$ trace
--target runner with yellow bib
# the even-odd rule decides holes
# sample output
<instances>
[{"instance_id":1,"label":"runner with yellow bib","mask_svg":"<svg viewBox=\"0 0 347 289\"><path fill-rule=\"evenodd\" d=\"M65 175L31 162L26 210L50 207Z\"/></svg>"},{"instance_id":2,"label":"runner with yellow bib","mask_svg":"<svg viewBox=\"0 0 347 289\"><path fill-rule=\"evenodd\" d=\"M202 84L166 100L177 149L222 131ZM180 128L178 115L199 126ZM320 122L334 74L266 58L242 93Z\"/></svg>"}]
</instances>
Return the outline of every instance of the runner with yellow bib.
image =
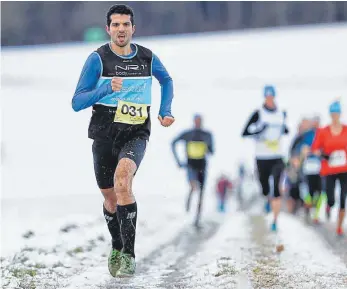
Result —
<instances>
[{"instance_id":1,"label":"runner with yellow bib","mask_svg":"<svg viewBox=\"0 0 347 289\"><path fill-rule=\"evenodd\" d=\"M188 177L190 188L186 203L186 210L189 212L192 195L195 190L199 190L199 198L195 224L196 228L200 226L200 219L202 207L206 167L207 160L206 159L207 154L213 154L214 150L213 145L213 139L211 133L201 128L202 118L200 115L194 115L194 127L192 130L188 130L179 135L172 143L172 151L179 167L183 167L187 168ZM186 163L180 162L176 149L176 144L181 141L185 142L186 154Z\"/></svg>"},{"instance_id":2,"label":"runner with yellow bib","mask_svg":"<svg viewBox=\"0 0 347 289\"><path fill-rule=\"evenodd\" d=\"M133 178L139 167L144 155L151 131L151 121L150 117L152 76L158 80L161 86L161 102L158 118L162 126L169 127L174 121L171 111L171 104L173 96L173 82L167 71L157 56L149 49L131 42L132 36L135 30L134 19L134 14L131 8L125 5L113 5L106 15L107 32L112 40L90 54L82 70L72 102L72 107L76 112L92 106L92 114L88 131L88 137L94 140L92 148L96 181L104 197L103 212L112 240L112 247L108 261L109 272L114 277L123 277L132 276L135 272L135 243L137 212L137 204L132 189Z\"/></svg>"}]
</instances>

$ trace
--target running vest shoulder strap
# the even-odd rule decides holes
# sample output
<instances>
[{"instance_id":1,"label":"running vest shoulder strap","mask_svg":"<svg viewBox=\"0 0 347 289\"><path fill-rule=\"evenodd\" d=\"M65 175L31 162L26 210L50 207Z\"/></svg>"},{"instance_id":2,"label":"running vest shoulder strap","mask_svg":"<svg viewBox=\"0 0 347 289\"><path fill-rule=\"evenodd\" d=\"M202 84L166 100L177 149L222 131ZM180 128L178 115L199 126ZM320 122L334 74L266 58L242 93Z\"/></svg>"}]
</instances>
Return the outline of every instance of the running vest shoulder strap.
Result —
<instances>
[{"instance_id":1,"label":"running vest shoulder strap","mask_svg":"<svg viewBox=\"0 0 347 289\"><path fill-rule=\"evenodd\" d=\"M95 50L99 55L101 59L103 68L102 71L102 76L105 77L136 77L147 77L152 75L152 51L142 46L135 44L131 45L137 50L134 56L129 58L118 55L111 50L109 43L108 43Z\"/></svg>"}]
</instances>

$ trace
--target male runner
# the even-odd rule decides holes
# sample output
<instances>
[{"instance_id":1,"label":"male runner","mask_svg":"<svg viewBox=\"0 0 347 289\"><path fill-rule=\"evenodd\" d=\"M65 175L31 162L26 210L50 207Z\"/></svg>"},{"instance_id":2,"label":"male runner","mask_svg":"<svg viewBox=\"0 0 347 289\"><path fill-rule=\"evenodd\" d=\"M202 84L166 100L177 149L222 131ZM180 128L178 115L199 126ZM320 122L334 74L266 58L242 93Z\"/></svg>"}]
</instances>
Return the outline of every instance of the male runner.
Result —
<instances>
[{"instance_id":1,"label":"male runner","mask_svg":"<svg viewBox=\"0 0 347 289\"><path fill-rule=\"evenodd\" d=\"M263 194L268 200L265 207L266 211L270 212L270 200L274 215L273 224L272 222L271 228L273 231L277 231L277 220L281 207L281 202L279 188L279 183L282 170L284 169L283 156L281 149L281 139L284 134L288 134L288 129L286 125L286 112L278 108L275 102L276 93L274 86L264 86L264 93L265 101L262 107L256 110L251 116L246 126L243 131L242 136L245 137L251 136L255 138L256 144L256 160L258 171L259 180L261 184ZM273 178L273 198L269 197L270 187L269 180L271 175Z\"/></svg>"},{"instance_id":2,"label":"male runner","mask_svg":"<svg viewBox=\"0 0 347 289\"><path fill-rule=\"evenodd\" d=\"M190 189L186 204L186 210L189 211L193 191L197 189L199 190L199 197L198 208L195 221L195 226L200 227L200 217L201 213L205 180L206 166L207 165L206 156L208 153L213 154L214 152L212 134L209 132L202 129L202 117L199 115L194 115L194 128L184 132L172 141L172 151L179 167L187 167L188 178L190 185ZM185 141L186 151L187 163L183 165L180 161L176 149L176 144L180 141Z\"/></svg>"},{"instance_id":3,"label":"male runner","mask_svg":"<svg viewBox=\"0 0 347 289\"><path fill-rule=\"evenodd\" d=\"M132 189L133 178L145 153L146 146L149 139L151 127L150 113L152 76L156 77L161 85L161 104L158 118L162 126L169 127L174 121L171 111L171 104L173 96L173 81L156 55L149 49L131 42L135 30L134 19L134 14L131 8L125 5L114 5L109 10L106 17L107 24L106 29L112 40L90 54L82 70L72 102L72 107L76 112L92 106L92 115L89 126L88 137L94 140L92 148L94 161L94 169L97 183L104 197L103 211L108 228L112 237L112 248L108 261L108 267L111 275L119 277L132 276L135 272L135 256L134 247L136 231L137 205Z\"/></svg>"}]
</instances>

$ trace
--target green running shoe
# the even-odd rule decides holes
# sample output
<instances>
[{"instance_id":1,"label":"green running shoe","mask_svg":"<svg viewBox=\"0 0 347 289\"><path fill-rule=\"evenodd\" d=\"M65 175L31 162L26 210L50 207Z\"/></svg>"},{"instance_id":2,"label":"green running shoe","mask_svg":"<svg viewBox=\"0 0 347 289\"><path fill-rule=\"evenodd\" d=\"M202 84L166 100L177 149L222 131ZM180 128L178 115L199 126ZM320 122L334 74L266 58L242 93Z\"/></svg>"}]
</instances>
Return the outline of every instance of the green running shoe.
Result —
<instances>
[{"instance_id":1,"label":"green running shoe","mask_svg":"<svg viewBox=\"0 0 347 289\"><path fill-rule=\"evenodd\" d=\"M114 277L116 277L117 272L119 269L121 265L121 252L115 249L111 249L111 251L108 258L108 267L110 274Z\"/></svg>"},{"instance_id":2,"label":"green running shoe","mask_svg":"<svg viewBox=\"0 0 347 289\"><path fill-rule=\"evenodd\" d=\"M117 277L130 277L134 275L136 267L135 258L128 254L122 253L121 254L120 267L116 274Z\"/></svg>"}]
</instances>

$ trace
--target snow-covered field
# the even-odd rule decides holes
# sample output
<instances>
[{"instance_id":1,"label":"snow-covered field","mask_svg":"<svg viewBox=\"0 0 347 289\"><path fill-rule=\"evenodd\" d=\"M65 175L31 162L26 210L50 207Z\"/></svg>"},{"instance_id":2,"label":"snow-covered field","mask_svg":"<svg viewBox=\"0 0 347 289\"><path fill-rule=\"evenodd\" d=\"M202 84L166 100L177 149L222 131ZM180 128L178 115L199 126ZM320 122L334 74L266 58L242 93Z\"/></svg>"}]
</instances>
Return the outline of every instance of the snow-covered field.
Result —
<instances>
[{"instance_id":1,"label":"snow-covered field","mask_svg":"<svg viewBox=\"0 0 347 289\"><path fill-rule=\"evenodd\" d=\"M150 48L158 55L173 77L175 88L173 111L177 123L171 128L162 128L155 119L160 101L159 87L156 81L153 88L152 135L146 155L135 179L134 188L139 207L138 228L136 251L138 263L137 275L130 280L111 279L107 271L107 256L110 242L106 225L102 217L102 199L95 182L92 163L91 142L86 135L91 110L73 113L70 103L80 71L90 52L97 48L96 44L5 50L1 52L2 161L1 166L1 280L3 288L244 288L347 288L347 258L346 239L335 239L333 222L316 227L305 224L302 219L283 214L279 222L280 230L276 236L268 231L270 218L261 212L262 204L256 184L246 183L247 210L239 211L236 200L231 200L226 214L217 214L213 183L220 172L235 175L237 163L243 159L252 170L254 155L253 142L239 138L242 128L251 112L263 102L262 86L272 82L278 89L278 104L287 110L290 135L284 142L285 153L301 116L320 112L324 123L328 122L328 103L340 96L344 108L347 102L347 37L347 26L337 26L224 34L216 33L171 38L137 39L139 43ZM192 125L192 116L196 111L203 114L205 127L214 133L216 154L210 159L202 230L197 232L192 226L194 212L184 213L184 204L187 188L185 172L177 168L170 150L170 142L177 133ZM286 248L281 254L273 252L279 242Z\"/></svg>"}]
</instances>

